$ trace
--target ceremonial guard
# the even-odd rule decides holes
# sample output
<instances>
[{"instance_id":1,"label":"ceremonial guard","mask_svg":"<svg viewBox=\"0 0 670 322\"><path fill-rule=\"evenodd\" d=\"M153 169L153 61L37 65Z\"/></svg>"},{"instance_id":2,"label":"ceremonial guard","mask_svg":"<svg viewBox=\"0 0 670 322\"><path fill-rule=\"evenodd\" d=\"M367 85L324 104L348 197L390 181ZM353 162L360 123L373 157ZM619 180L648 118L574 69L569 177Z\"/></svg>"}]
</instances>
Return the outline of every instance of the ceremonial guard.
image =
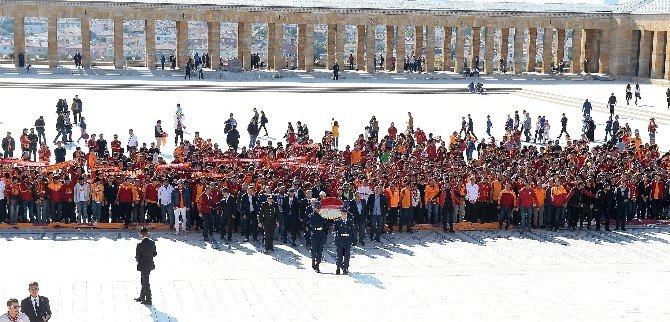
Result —
<instances>
[{"instance_id":1,"label":"ceremonial guard","mask_svg":"<svg viewBox=\"0 0 670 322\"><path fill-rule=\"evenodd\" d=\"M354 231L354 219L348 215L348 206L343 205L340 218L334 221L334 225L335 243L337 251L337 262L336 260L337 267L336 274L340 276L341 270L346 275L348 272L349 263Z\"/></svg>"},{"instance_id":2,"label":"ceremonial guard","mask_svg":"<svg viewBox=\"0 0 670 322\"><path fill-rule=\"evenodd\" d=\"M312 233L311 239L312 267L318 273L320 273L319 266L322 259L323 248L326 241L328 222L341 217L341 213L343 208L343 203L341 199L333 197L324 197L319 202L313 201L316 205L313 204L313 208L317 210L310 216L310 225ZM351 241L348 246L351 247Z\"/></svg>"},{"instance_id":3,"label":"ceremonial guard","mask_svg":"<svg viewBox=\"0 0 670 322\"><path fill-rule=\"evenodd\" d=\"M313 211L309 219L309 224L311 232L311 247L312 267L317 273L321 273L320 272L319 266L322 259L323 252L323 248L325 243L325 228L327 221L319 213L320 204L314 199L310 199L311 207Z\"/></svg>"}]
</instances>

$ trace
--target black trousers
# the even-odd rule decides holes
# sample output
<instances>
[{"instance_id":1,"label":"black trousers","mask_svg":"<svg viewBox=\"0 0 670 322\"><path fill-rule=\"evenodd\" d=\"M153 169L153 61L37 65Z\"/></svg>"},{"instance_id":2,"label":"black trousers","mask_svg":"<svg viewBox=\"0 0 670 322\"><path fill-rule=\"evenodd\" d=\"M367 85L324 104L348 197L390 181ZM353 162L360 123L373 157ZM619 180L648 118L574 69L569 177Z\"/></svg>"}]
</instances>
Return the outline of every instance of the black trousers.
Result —
<instances>
[{"instance_id":1,"label":"black trousers","mask_svg":"<svg viewBox=\"0 0 670 322\"><path fill-rule=\"evenodd\" d=\"M160 222L159 218L160 216L160 210L157 204L158 203L148 202L147 201L146 205L148 217L147 221L153 223Z\"/></svg>"},{"instance_id":2,"label":"black trousers","mask_svg":"<svg viewBox=\"0 0 670 322\"><path fill-rule=\"evenodd\" d=\"M7 218L7 209L6 198L2 198L4 199L0 199L0 222L4 222Z\"/></svg>"},{"instance_id":3,"label":"black trousers","mask_svg":"<svg viewBox=\"0 0 670 322\"><path fill-rule=\"evenodd\" d=\"M247 215L245 219L243 217L244 225L243 233L246 239L249 239L250 235L253 235L253 240L257 242L258 232L258 223L257 218L255 214L251 215Z\"/></svg>"},{"instance_id":4,"label":"black trousers","mask_svg":"<svg viewBox=\"0 0 670 322\"><path fill-rule=\"evenodd\" d=\"M338 268L348 269L349 265L351 247L352 243L349 237L337 237L335 242L337 251L337 258L336 263Z\"/></svg>"},{"instance_id":5,"label":"black trousers","mask_svg":"<svg viewBox=\"0 0 670 322\"><path fill-rule=\"evenodd\" d=\"M150 270L145 270L147 271L140 271L141 273L141 290L139 298L142 299L149 301L153 298L152 297L150 285Z\"/></svg>"},{"instance_id":6,"label":"black trousers","mask_svg":"<svg viewBox=\"0 0 670 322\"><path fill-rule=\"evenodd\" d=\"M291 235L291 239L294 244L297 238L297 215L295 214L289 214L284 216L284 221L283 225L284 227L282 232L282 236L284 243L287 243L288 239L288 234L290 230Z\"/></svg>"},{"instance_id":7,"label":"black trousers","mask_svg":"<svg viewBox=\"0 0 670 322\"><path fill-rule=\"evenodd\" d=\"M202 232L203 230L203 236L205 239L209 238L212 234L213 223L212 220L212 214L203 213L202 215L203 227Z\"/></svg>"},{"instance_id":8,"label":"black trousers","mask_svg":"<svg viewBox=\"0 0 670 322\"><path fill-rule=\"evenodd\" d=\"M324 230L313 230L311 238L311 255L312 259L316 262L316 265L319 265L322 259L323 251L325 240Z\"/></svg>"},{"instance_id":9,"label":"black trousers","mask_svg":"<svg viewBox=\"0 0 670 322\"><path fill-rule=\"evenodd\" d=\"M132 208L132 203L126 202L120 202L119 205L119 211L124 221L124 223L127 227L129 225L131 216Z\"/></svg>"},{"instance_id":10,"label":"black trousers","mask_svg":"<svg viewBox=\"0 0 670 322\"><path fill-rule=\"evenodd\" d=\"M231 215L225 215L222 217L220 229L221 238L223 239L227 231L227 240L230 241L232 240L232 233L234 229L235 225L233 216Z\"/></svg>"},{"instance_id":11,"label":"black trousers","mask_svg":"<svg viewBox=\"0 0 670 322\"><path fill-rule=\"evenodd\" d=\"M265 250L268 251L275 249L273 244L275 235L275 229L276 228L269 224L266 228L264 225L264 240Z\"/></svg>"}]
</instances>

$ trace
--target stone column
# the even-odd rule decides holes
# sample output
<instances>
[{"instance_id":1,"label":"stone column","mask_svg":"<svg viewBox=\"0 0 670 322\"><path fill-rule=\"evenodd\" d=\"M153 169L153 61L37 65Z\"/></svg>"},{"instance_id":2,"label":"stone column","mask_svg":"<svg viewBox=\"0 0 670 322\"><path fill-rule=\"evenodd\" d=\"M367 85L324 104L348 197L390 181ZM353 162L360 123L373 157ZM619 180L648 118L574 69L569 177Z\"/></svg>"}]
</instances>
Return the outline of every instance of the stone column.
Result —
<instances>
[{"instance_id":1,"label":"stone column","mask_svg":"<svg viewBox=\"0 0 670 322\"><path fill-rule=\"evenodd\" d=\"M146 47L145 45L146 52L146 56L145 60L147 68L151 69L155 69L156 65L156 52L155 37L156 39L155 32L155 20L146 19L145 22Z\"/></svg>"},{"instance_id":2,"label":"stone column","mask_svg":"<svg viewBox=\"0 0 670 322\"><path fill-rule=\"evenodd\" d=\"M523 66L523 47L525 35L524 34L524 28L516 27L515 26L514 43L514 54L513 69L515 74L521 74Z\"/></svg>"},{"instance_id":3,"label":"stone column","mask_svg":"<svg viewBox=\"0 0 670 322\"><path fill-rule=\"evenodd\" d=\"M557 37L556 58L556 62L557 64L563 61L564 60L565 46L565 29L557 29Z\"/></svg>"},{"instance_id":4,"label":"stone column","mask_svg":"<svg viewBox=\"0 0 670 322\"><path fill-rule=\"evenodd\" d=\"M314 63L314 24L305 24L305 32L304 61L304 66L306 71L312 71Z\"/></svg>"},{"instance_id":5,"label":"stone column","mask_svg":"<svg viewBox=\"0 0 670 322\"><path fill-rule=\"evenodd\" d=\"M485 37L485 42L484 69L485 74L492 74L494 69L495 64L494 55L494 44L495 28L488 26L485 31L486 32Z\"/></svg>"},{"instance_id":6,"label":"stone column","mask_svg":"<svg viewBox=\"0 0 670 322\"><path fill-rule=\"evenodd\" d=\"M90 38L90 21L88 17L80 18L81 33L82 45L81 55L82 61L82 66L89 69L91 61Z\"/></svg>"},{"instance_id":7,"label":"stone column","mask_svg":"<svg viewBox=\"0 0 670 322\"><path fill-rule=\"evenodd\" d=\"M396 73L404 73L405 49L405 44L406 26L402 25L397 26L397 31L395 35L396 41L395 49L396 51L396 62L395 67Z\"/></svg>"},{"instance_id":8,"label":"stone column","mask_svg":"<svg viewBox=\"0 0 670 322\"><path fill-rule=\"evenodd\" d=\"M177 68L184 68L189 59L188 46L188 21L176 21L176 32L177 36L176 43L176 64ZM238 53L239 51L239 41L238 43Z\"/></svg>"},{"instance_id":9,"label":"stone column","mask_svg":"<svg viewBox=\"0 0 670 322\"><path fill-rule=\"evenodd\" d=\"M392 66L392 57L394 57L394 45L395 31L394 26L386 25L386 31L385 54L385 69L388 71L392 70L394 66Z\"/></svg>"},{"instance_id":10,"label":"stone column","mask_svg":"<svg viewBox=\"0 0 670 322\"><path fill-rule=\"evenodd\" d=\"M425 67L427 73L433 73L435 69L435 26L431 25L426 25L426 52Z\"/></svg>"},{"instance_id":11,"label":"stone column","mask_svg":"<svg viewBox=\"0 0 670 322\"><path fill-rule=\"evenodd\" d=\"M242 25L242 33L237 35L242 39L242 51L241 49L243 59L242 64L243 70L247 71L251 70L251 56L252 34L252 23L248 22L244 22ZM238 46L238 52L240 51Z\"/></svg>"},{"instance_id":12,"label":"stone column","mask_svg":"<svg viewBox=\"0 0 670 322\"><path fill-rule=\"evenodd\" d=\"M245 48L243 35L244 33L244 22L237 21L237 59L239 60L240 66L242 66L244 59L244 46Z\"/></svg>"},{"instance_id":13,"label":"stone column","mask_svg":"<svg viewBox=\"0 0 670 322\"><path fill-rule=\"evenodd\" d=\"M545 28L544 31L542 50L543 50L542 55L542 73L547 74L551 73L551 66L553 59L552 51L553 39L553 28Z\"/></svg>"},{"instance_id":14,"label":"stone column","mask_svg":"<svg viewBox=\"0 0 670 322\"><path fill-rule=\"evenodd\" d=\"M336 29L336 25L330 24L327 27L327 54L326 69L330 69L335 61L336 61L335 50Z\"/></svg>"},{"instance_id":15,"label":"stone column","mask_svg":"<svg viewBox=\"0 0 670 322\"><path fill-rule=\"evenodd\" d=\"M344 50L345 40L346 36L345 33L346 26L342 24L337 24L336 36L335 59L340 65L340 71L344 70L347 63L345 59L345 48Z\"/></svg>"},{"instance_id":16,"label":"stone column","mask_svg":"<svg viewBox=\"0 0 670 322\"><path fill-rule=\"evenodd\" d=\"M573 30L572 45L572 52L571 69L572 73L578 74L582 72L582 36L583 30L576 28Z\"/></svg>"},{"instance_id":17,"label":"stone column","mask_svg":"<svg viewBox=\"0 0 670 322\"><path fill-rule=\"evenodd\" d=\"M367 29L365 41L365 48L366 52L365 55L365 68L366 72L371 72L375 70L375 64L374 66L376 51L375 41L376 29L375 31L376 25L367 25L366 28Z\"/></svg>"},{"instance_id":18,"label":"stone column","mask_svg":"<svg viewBox=\"0 0 670 322\"><path fill-rule=\"evenodd\" d=\"M466 27L462 26L456 28L456 37L454 65L454 71L457 73L461 73L465 68L464 54L465 35L465 31Z\"/></svg>"},{"instance_id":19,"label":"stone column","mask_svg":"<svg viewBox=\"0 0 670 322\"><path fill-rule=\"evenodd\" d=\"M442 69L444 71L451 71L452 61L451 53L452 43L452 27L448 26L444 26L444 39L442 47L442 58L443 62Z\"/></svg>"},{"instance_id":20,"label":"stone column","mask_svg":"<svg viewBox=\"0 0 670 322\"><path fill-rule=\"evenodd\" d=\"M423 33L424 27L422 26L415 26L414 51L413 56L414 54L415 60L423 56Z\"/></svg>"},{"instance_id":21,"label":"stone column","mask_svg":"<svg viewBox=\"0 0 670 322\"><path fill-rule=\"evenodd\" d=\"M664 77L666 80L670 80L670 32L666 32L666 47L665 64L665 68Z\"/></svg>"},{"instance_id":22,"label":"stone column","mask_svg":"<svg viewBox=\"0 0 670 322\"><path fill-rule=\"evenodd\" d=\"M297 60L297 69L304 70L305 68L305 61L306 61L305 57L306 51L305 53L306 43L306 30L307 28L305 24L298 24L298 37Z\"/></svg>"},{"instance_id":23,"label":"stone column","mask_svg":"<svg viewBox=\"0 0 670 322\"><path fill-rule=\"evenodd\" d=\"M217 21L213 22L207 22L208 30L208 52L210 60L211 69L217 70L219 65L220 52L221 40L221 34L220 36L221 27L220 22ZM268 64L270 63L271 57L272 56L268 55Z\"/></svg>"},{"instance_id":24,"label":"stone column","mask_svg":"<svg viewBox=\"0 0 670 322\"><path fill-rule=\"evenodd\" d=\"M275 67L275 52L276 44L275 46L276 38L276 33L275 35L276 28L276 24L274 23L268 23L268 42L267 63L268 69L271 69L276 70Z\"/></svg>"},{"instance_id":25,"label":"stone column","mask_svg":"<svg viewBox=\"0 0 670 322\"><path fill-rule=\"evenodd\" d=\"M666 46L665 42L666 36L666 32L662 31L654 31L653 34L652 44L651 59L651 79L661 79L663 75L663 67L664 51Z\"/></svg>"},{"instance_id":26,"label":"stone column","mask_svg":"<svg viewBox=\"0 0 670 322\"><path fill-rule=\"evenodd\" d=\"M272 28L272 36L270 44L272 45L272 54L273 52L272 61L272 68L276 71L278 71L285 67L285 62L283 56L283 37L284 27L282 22L278 22L273 24L269 25L269 28ZM270 57L270 54L267 56Z\"/></svg>"},{"instance_id":27,"label":"stone column","mask_svg":"<svg viewBox=\"0 0 670 322\"><path fill-rule=\"evenodd\" d=\"M529 28L529 37L528 54L526 70L528 72L535 72L536 70L537 61L536 57L537 53L537 28Z\"/></svg>"},{"instance_id":28,"label":"stone column","mask_svg":"<svg viewBox=\"0 0 670 322\"><path fill-rule=\"evenodd\" d=\"M365 25L357 25L357 41L356 46L357 44L356 51L356 67L355 65L356 70L362 70L364 65L365 49Z\"/></svg>"},{"instance_id":29,"label":"stone column","mask_svg":"<svg viewBox=\"0 0 670 322\"><path fill-rule=\"evenodd\" d=\"M505 65L507 65L509 54L509 28L501 28L500 45L500 59L504 61ZM499 72L503 72L500 69L500 65L499 68Z\"/></svg>"},{"instance_id":30,"label":"stone column","mask_svg":"<svg viewBox=\"0 0 670 322\"><path fill-rule=\"evenodd\" d=\"M481 28L479 27L473 27L472 30L471 53L470 59L470 63L469 64L471 69L472 69L480 66L475 66L476 58L480 56L481 42L480 38L481 34Z\"/></svg>"},{"instance_id":31,"label":"stone column","mask_svg":"<svg viewBox=\"0 0 670 322\"><path fill-rule=\"evenodd\" d=\"M14 16L14 62L17 67L19 62L18 59L18 54L23 52L25 61L25 66L27 66L29 58L25 49L25 33L24 16Z\"/></svg>"},{"instance_id":32,"label":"stone column","mask_svg":"<svg viewBox=\"0 0 670 322\"><path fill-rule=\"evenodd\" d=\"M123 53L123 17L114 17L113 25L114 31L114 46L113 50L114 56L114 64L115 68L119 69L124 67L125 61Z\"/></svg>"},{"instance_id":33,"label":"stone column","mask_svg":"<svg viewBox=\"0 0 670 322\"><path fill-rule=\"evenodd\" d=\"M59 65L58 52L57 29L57 23L58 17L54 16L50 16L47 23L48 33L48 61L49 67L56 67Z\"/></svg>"},{"instance_id":34,"label":"stone column","mask_svg":"<svg viewBox=\"0 0 670 322\"><path fill-rule=\"evenodd\" d=\"M653 31L648 31L642 30L640 34L640 42L639 40L640 47L639 49L638 77L643 77L650 78L650 65L651 51Z\"/></svg>"},{"instance_id":35,"label":"stone column","mask_svg":"<svg viewBox=\"0 0 670 322\"><path fill-rule=\"evenodd\" d=\"M603 29L601 39L600 45L599 66L599 73L606 74L610 74L609 60L610 62L611 40L611 29Z\"/></svg>"}]
</instances>

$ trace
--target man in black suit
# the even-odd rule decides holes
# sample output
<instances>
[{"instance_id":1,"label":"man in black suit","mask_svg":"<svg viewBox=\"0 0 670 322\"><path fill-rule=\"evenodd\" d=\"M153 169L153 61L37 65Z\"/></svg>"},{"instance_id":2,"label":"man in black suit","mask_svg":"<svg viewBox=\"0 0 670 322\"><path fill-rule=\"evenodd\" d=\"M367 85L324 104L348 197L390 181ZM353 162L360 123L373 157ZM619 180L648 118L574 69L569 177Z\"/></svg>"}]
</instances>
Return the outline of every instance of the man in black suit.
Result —
<instances>
[{"instance_id":1,"label":"man in black suit","mask_svg":"<svg viewBox=\"0 0 670 322\"><path fill-rule=\"evenodd\" d=\"M230 243L232 240L232 233L235 225L234 221L236 206L236 202L235 198L229 192L227 188L223 188L223 195L222 200L219 202L222 214L221 227L220 226L221 239L223 239L226 234L226 227L227 229L227 241Z\"/></svg>"},{"instance_id":2,"label":"man in black suit","mask_svg":"<svg viewBox=\"0 0 670 322\"><path fill-rule=\"evenodd\" d=\"M365 232L367 224L368 210L366 201L362 200L360 192L355 192L353 200L349 201L349 211L353 216L355 229L353 233L354 246L359 242L361 243L361 247L365 245Z\"/></svg>"},{"instance_id":3,"label":"man in black suit","mask_svg":"<svg viewBox=\"0 0 670 322\"><path fill-rule=\"evenodd\" d=\"M150 273L155 267L153 258L157 255L155 242L148 238L148 229L145 227L140 230L140 234L143 240L137 245L136 250L137 270L141 272L141 289L140 296L134 300L146 305L152 305L152 298L149 279Z\"/></svg>"},{"instance_id":4,"label":"man in black suit","mask_svg":"<svg viewBox=\"0 0 670 322\"><path fill-rule=\"evenodd\" d=\"M245 237L245 242L248 242L250 234L252 234L254 242L258 241L257 240L258 232L258 224L257 215L259 211L259 204L258 195L256 195L253 187L248 187L247 192L242 195L240 199L240 205L242 217L243 227L244 227L242 232Z\"/></svg>"},{"instance_id":5,"label":"man in black suit","mask_svg":"<svg viewBox=\"0 0 670 322\"><path fill-rule=\"evenodd\" d=\"M29 290L30 296L26 298L21 301L21 312L25 314L29 317L30 322L45 322L50 320L52 314L48 298L43 296L38 296L39 290L39 286L37 282L33 282L29 284Z\"/></svg>"},{"instance_id":6,"label":"man in black suit","mask_svg":"<svg viewBox=\"0 0 670 322\"><path fill-rule=\"evenodd\" d=\"M284 229L282 233L284 244L288 244L288 233L290 230L291 236L291 246L296 247L297 232L298 214L298 209L300 201L296 195L294 189L290 188L287 196L283 196L282 207L283 218L284 222L283 225Z\"/></svg>"}]
</instances>

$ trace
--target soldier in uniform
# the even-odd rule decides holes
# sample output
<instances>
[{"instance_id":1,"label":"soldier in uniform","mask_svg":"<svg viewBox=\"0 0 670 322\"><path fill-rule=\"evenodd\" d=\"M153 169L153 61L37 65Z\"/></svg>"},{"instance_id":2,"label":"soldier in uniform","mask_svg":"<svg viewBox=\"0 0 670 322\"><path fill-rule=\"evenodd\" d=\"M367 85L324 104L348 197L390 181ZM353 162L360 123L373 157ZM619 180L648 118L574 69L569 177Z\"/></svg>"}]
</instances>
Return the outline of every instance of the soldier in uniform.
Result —
<instances>
[{"instance_id":1,"label":"soldier in uniform","mask_svg":"<svg viewBox=\"0 0 670 322\"><path fill-rule=\"evenodd\" d=\"M342 268L344 275L348 274L349 261L350 257L350 252L352 245L354 231L354 222L352 217L348 216L348 205L343 205L341 212L341 217L334 221L334 227L335 241L337 252L337 262L336 260L337 267L336 274L340 275Z\"/></svg>"},{"instance_id":2,"label":"soldier in uniform","mask_svg":"<svg viewBox=\"0 0 670 322\"><path fill-rule=\"evenodd\" d=\"M311 247L312 267L317 273L321 273L320 272L319 266L322 259L323 252L323 248L325 243L325 226L327 225L327 221L317 212L320 207L315 198L310 200L313 211L311 215L310 214L309 224L311 232Z\"/></svg>"}]
</instances>

